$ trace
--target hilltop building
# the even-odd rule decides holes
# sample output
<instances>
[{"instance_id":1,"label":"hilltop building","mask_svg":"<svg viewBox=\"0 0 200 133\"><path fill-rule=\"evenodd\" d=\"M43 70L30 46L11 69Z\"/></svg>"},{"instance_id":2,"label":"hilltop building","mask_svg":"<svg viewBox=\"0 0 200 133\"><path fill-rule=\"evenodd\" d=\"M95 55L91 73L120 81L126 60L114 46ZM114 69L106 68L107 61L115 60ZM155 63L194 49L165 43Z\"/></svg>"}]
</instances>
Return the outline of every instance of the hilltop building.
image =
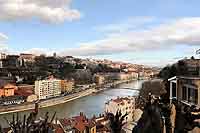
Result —
<instances>
[{"instance_id":1,"label":"hilltop building","mask_svg":"<svg viewBox=\"0 0 200 133\"><path fill-rule=\"evenodd\" d=\"M6 59L6 54L4 53L0 53L0 59Z\"/></svg>"},{"instance_id":2,"label":"hilltop building","mask_svg":"<svg viewBox=\"0 0 200 133\"><path fill-rule=\"evenodd\" d=\"M24 59L25 62L34 62L34 60L36 56L32 54L21 53L20 56L21 59Z\"/></svg>"},{"instance_id":3,"label":"hilltop building","mask_svg":"<svg viewBox=\"0 0 200 133\"><path fill-rule=\"evenodd\" d=\"M20 66L20 62L19 57L18 55L7 55L6 58L4 58L0 59L0 68L11 67L19 67Z\"/></svg>"}]
</instances>

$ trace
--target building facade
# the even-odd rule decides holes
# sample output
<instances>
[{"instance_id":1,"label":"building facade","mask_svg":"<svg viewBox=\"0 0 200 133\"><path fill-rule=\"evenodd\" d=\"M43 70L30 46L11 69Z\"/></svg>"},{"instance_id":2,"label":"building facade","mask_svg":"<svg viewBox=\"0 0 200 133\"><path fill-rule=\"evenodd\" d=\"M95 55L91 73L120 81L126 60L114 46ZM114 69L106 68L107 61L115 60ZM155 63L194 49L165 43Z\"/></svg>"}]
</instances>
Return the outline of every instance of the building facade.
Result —
<instances>
[{"instance_id":1,"label":"building facade","mask_svg":"<svg viewBox=\"0 0 200 133\"><path fill-rule=\"evenodd\" d=\"M179 100L184 102L188 104L197 105L199 108L200 106L200 77L192 77L180 76L176 76L178 77L173 77L168 80L170 83L170 98L176 97Z\"/></svg>"},{"instance_id":2,"label":"building facade","mask_svg":"<svg viewBox=\"0 0 200 133\"><path fill-rule=\"evenodd\" d=\"M11 67L16 68L14 67L19 67L20 66L20 62L19 57L18 55L7 55L5 59L1 59L0 62L0 68Z\"/></svg>"},{"instance_id":3,"label":"building facade","mask_svg":"<svg viewBox=\"0 0 200 133\"><path fill-rule=\"evenodd\" d=\"M0 59L6 59L6 54L4 53L0 53Z\"/></svg>"},{"instance_id":4,"label":"building facade","mask_svg":"<svg viewBox=\"0 0 200 133\"><path fill-rule=\"evenodd\" d=\"M10 83L6 84L2 87L0 89L0 97L4 97L13 96L15 91L16 89L17 91L17 86L16 86L12 84L8 84Z\"/></svg>"},{"instance_id":5,"label":"building facade","mask_svg":"<svg viewBox=\"0 0 200 133\"><path fill-rule=\"evenodd\" d=\"M107 112L111 113L116 114L117 111L121 111L122 115L125 115L126 113L128 114L125 119L126 123L127 122L133 121L133 116L135 108L135 98L133 97L121 97L123 98L112 99L108 101L105 105L105 112Z\"/></svg>"},{"instance_id":6,"label":"building facade","mask_svg":"<svg viewBox=\"0 0 200 133\"><path fill-rule=\"evenodd\" d=\"M74 88L74 83L75 85L74 80L61 80L61 89L62 93L71 93Z\"/></svg>"},{"instance_id":7,"label":"building facade","mask_svg":"<svg viewBox=\"0 0 200 133\"><path fill-rule=\"evenodd\" d=\"M138 74L134 72L130 72L124 73L126 72L121 72L119 73L114 73L113 75L113 79L118 80L124 80L137 79L138 78Z\"/></svg>"},{"instance_id":8,"label":"building facade","mask_svg":"<svg viewBox=\"0 0 200 133\"><path fill-rule=\"evenodd\" d=\"M94 76L94 81L97 85L101 85L105 83L105 77L103 75L97 74L95 75Z\"/></svg>"},{"instance_id":9,"label":"building facade","mask_svg":"<svg viewBox=\"0 0 200 133\"><path fill-rule=\"evenodd\" d=\"M20 59L22 59L26 62L34 62L35 56L36 55L31 54L21 53L20 55Z\"/></svg>"},{"instance_id":10,"label":"building facade","mask_svg":"<svg viewBox=\"0 0 200 133\"><path fill-rule=\"evenodd\" d=\"M38 97L38 99L45 99L58 96L61 94L61 80L52 78L51 79L43 80L35 81L35 93Z\"/></svg>"}]
</instances>

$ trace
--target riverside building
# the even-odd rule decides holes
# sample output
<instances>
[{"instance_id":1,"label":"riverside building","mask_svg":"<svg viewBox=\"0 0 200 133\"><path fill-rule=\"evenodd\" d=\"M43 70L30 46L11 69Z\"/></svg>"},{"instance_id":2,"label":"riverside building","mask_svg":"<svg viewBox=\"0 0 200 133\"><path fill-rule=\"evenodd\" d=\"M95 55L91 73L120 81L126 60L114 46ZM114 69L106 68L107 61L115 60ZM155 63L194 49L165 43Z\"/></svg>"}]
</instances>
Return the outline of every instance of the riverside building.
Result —
<instances>
[{"instance_id":1,"label":"riverside building","mask_svg":"<svg viewBox=\"0 0 200 133\"><path fill-rule=\"evenodd\" d=\"M61 92L64 93L71 93L72 92L74 88L74 84L75 84L73 79L69 80L61 80Z\"/></svg>"},{"instance_id":2,"label":"riverside building","mask_svg":"<svg viewBox=\"0 0 200 133\"><path fill-rule=\"evenodd\" d=\"M61 80L53 78L49 78L51 79L43 80L35 81L35 93L38 97L38 99L45 99L58 96L61 94Z\"/></svg>"},{"instance_id":3,"label":"riverside building","mask_svg":"<svg viewBox=\"0 0 200 133\"><path fill-rule=\"evenodd\" d=\"M122 115L125 115L126 113L128 114L125 119L126 123L127 122L133 121L133 116L135 108L135 101L134 97L130 97L131 96L127 97L123 97L119 98L119 97L116 99L112 99L108 101L105 105L105 111L111 113L116 114L117 111L121 111Z\"/></svg>"},{"instance_id":4,"label":"riverside building","mask_svg":"<svg viewBox=\"0 0 200 133\"><path fill-rule=\"evenodd\" d=\"M1 87L0 88L0 97L3 97L14 96L14 91L18 89L17 86L14 85L9 83L7 83Z\"/></svg>"}]
</instances>

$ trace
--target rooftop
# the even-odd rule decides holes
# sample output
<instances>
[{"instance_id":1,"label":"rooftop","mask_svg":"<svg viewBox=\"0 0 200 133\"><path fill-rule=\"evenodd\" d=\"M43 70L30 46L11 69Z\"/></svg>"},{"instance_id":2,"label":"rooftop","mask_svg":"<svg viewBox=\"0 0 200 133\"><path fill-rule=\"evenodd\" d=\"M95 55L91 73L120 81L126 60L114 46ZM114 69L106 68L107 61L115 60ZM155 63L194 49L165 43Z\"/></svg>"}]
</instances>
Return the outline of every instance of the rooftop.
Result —
<instances>
[{"instance_id":1,"label":"rooftop","mask_svg":"<svg viewBox=\"0 0 200 133\"><path fill-rule=\"evenodd\" d=\"M90 128L95 126L96 125L94 121L91 119L87 119L85 115L82 114L84 113L80 113L80 114L81 115L70 118L66 119L68 118L61 119L59 120L63 128L67 128L69 127L77 129L79 131L83 131L87 128L85 127L89 127Z\"/></svg>"},{"instance_id":2,"label":"rooftop","mask_svg":"<svg viewBox=\"0 0 200 133\"><path fill-rule=\"evenodd\" d=\"M130 101L131 99L131 97L119 97L117 99L113 99L109 100L117 103L122 103L123 105L124 101Z\"/></svg>"},{"instance_id":3,"label":"rooftop","mask_svg":"<svg viewBox=\"0 0 200 133\"><path fill-rule=\"evenodd\" d=\"M171 78L167 80L170 81L178 79L185 79L196 80L200 79L200 76L173 76L175 77L171 77Z\"/></svg>"}]
</instances>

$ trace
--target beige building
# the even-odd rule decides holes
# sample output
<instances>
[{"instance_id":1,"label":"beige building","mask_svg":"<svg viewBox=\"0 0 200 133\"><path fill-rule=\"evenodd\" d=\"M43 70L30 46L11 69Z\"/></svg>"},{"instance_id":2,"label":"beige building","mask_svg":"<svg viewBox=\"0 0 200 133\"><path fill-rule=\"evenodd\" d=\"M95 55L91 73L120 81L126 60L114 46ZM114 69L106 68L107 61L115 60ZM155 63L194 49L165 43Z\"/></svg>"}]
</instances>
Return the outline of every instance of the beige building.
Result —
<instances>
[{"instance_id":1,"label":"beige building","mask_svg":"<svg viewBox=\"0 0 200 133\"><path fill-rule=\"evenodd\" d=\"M127 80L131 79L138 78L138 73L132 72L124 73L120 72L122 73L117 73L116 75L116 79L119 80Z\"/></svg>"},{"instance_id":2,"label":"beige building","mask_svg":"<svg viewBox=\"0 0 200 133\"><path fill-rule=\"evenodd\" d=\"M167 80L170 81L170 98L175 97L179 100L180 100L186 103L187 104L193 104L198 106L199 108L200 106L200 77L190 77L180 76L176 77L176 76L169 79Z\"/></svg>"},{"instance_id":3,"label":"beige building","mask_svg":"<svg viewBox=\"0 0 200 133\"><path fill-rule=\"evenodd\" d=\"M72 91L74 88L74 83L75 85L74 80L61 80L61 92L64 93L68 93L72 92Z\"/></svg>"},{"instance_id":4,"label":"beige building","mask_svg":"<svg viewBox=\"0 0 200 133\"><path fill-rule=\"evenodd\" d=\"M94 81L97 85L101 85L105 83L105 77L103 75L97 74L94 76Z\"/></svg>"},{"instance_id":5,"label":"beige building","mask_svg":"<svg viewBox=\"0 0 200 133\"><path fill-rule=\"evenodd\" d=\"M43 80L35 81L35 93L38 97L38 99L45 99L53 97L58 96L61 94L61 80L52 78L45 80Z\"/></svg>"},{"instance_id":6,"label":"beige building","mask_svg":"<svg viewBox=\"0 0 200 133\"><path fill-rule=\"evenodd\" d=\"M119 97L116 99L112 99L108 101L105 105L105 112L109 112L115 114L116 114L117 111L121 111L122 115L126 115L124 114L128 113L128 115L125 119L125 121L129 122L133 121L134 116L133 116L135 108L135 98L133 97L123 97L119 98Z\"/></svg>"},{"instance_id":7,"label":"beige building","mask_svg":"<svg viewBox=\"0 0 200 133\"><path fill-rule=\"evenodd\" d=\"M20 59L22 59L26 62L34 62L35 56L36 55L31 54L21 53L20 55Z\"/></svg>"},{"instance_id":8,"label":"beige building","mask_svg":"<svg viewBox=\"0 0 200 133\"><path fill-rule=\"evenodd\" d=\"M176 76L169 79L168 80L170 83L170 98L176 97L179 100L188 105L197 105L195 106L200 107L200 77L188 77L180 76L176 77ZM195 130L190 131L190 133L199 133L200 131L200 129L198 128L193 129Z\"/></svg>"}]
</instances>

